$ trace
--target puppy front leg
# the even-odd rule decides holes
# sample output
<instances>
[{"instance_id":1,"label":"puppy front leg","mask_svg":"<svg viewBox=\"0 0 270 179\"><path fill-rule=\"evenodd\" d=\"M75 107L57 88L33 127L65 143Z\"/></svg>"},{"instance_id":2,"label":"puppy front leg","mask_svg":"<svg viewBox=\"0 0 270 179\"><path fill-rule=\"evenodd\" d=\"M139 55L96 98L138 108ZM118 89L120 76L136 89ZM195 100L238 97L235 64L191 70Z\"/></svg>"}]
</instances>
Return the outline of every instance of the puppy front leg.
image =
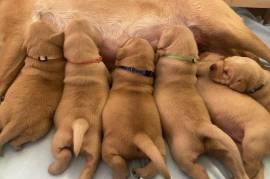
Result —
<instances>
[{"instance_id":1,"label":"puppy front leg","mask_svg":"<svg viewBox=\"0 0 270 179\"><path fill-rule=\"evenodd\" d=\"M56 160L50 165L48 170L52 175L56 175L61 173L68 168L68 166L70 163L72 157L71 148L70 150L72 143L72 133L64 130L65 129L58 129L53 139L52 146L52 151L54 156Z\"/></svg>"},{"instance_id":2,"label":"puppy front leg","mask_svg":"<svg viewBox=\"0 0 270 179\"><path fill-rule=\"evenodd\" d=\"M129 170L126 162L124 158L114 152L113 153L113 149L108 147L109 146L104 146L104 144L103 143L102 154L103 160L108 164L110 168L112 168L113 175L113 179L127 179L129 174Z\"/></svg>"}]
</instances>

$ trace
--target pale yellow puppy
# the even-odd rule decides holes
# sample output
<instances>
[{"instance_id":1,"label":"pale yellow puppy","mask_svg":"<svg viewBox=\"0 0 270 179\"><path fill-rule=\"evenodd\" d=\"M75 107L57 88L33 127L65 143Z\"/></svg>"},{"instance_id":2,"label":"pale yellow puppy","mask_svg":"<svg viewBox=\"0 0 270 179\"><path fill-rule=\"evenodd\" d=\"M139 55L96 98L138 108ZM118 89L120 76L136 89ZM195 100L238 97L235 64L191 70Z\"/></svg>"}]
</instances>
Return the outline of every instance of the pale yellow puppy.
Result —
<instances>
[{"instance_id":1,"label":"pale yellow puppy","mask_svg":"<svg viewBox=\"0 0 270 179\"><path fill-rule=\"evenodd\" d=\"M82 172L80 178L85 179L93 178L94 173L100 158L101 148L101 117L102 111L109 93L109 85L110 75L99 54L100 35L96 29L90 25L89 21L82 19L78 19L73 21L66 27L65 34L64 53L67 61L64 84L65 83L63 94L55 116L55 123L57 130L52 143L52 151L56 159L54 163L50 165L49 172L53 174L58 174L63 172L68 166L72 157L72 152L74 152L76 156L80 153L84 154L86 162L85 167Z\"/></svg>"},{"instance_id":2,"label":"pale yellow puppy","mask_svg":"<svg viewBox=\"0 0 270 179\"><path fill-rule=\"evenodd\" d=\"M197 87L206 104L214 124L230 135L239 146L242 153L242 158L246 171L250 178L263 179L264 177L264 170L262 161L264 156L270 154L270 137L269 133L270 127L270 115L266 109L249 96L235 91L223 85L216 83L209 78L211 65L223 60L225 58L215 54L210 54L201 58L201 61L198 66L199 68ZM223 155L227 161L228 157L228 154Z\"/></svg>"},{"instance_id":3,"label":"pale yellow puppy","mask_svg":"<svg viewBox=\"0 0 270 179\"><path fill-rule=\"evenodd\" d=\"M270 72L262 68L257 62L252 59L245 57L234 56L227 58L223 61L217 62L211 66L211 70L210 75L211 79L219 83L226 85L232 89L249 95L255 99L259 102L270 112Z\"/></svg>"}]
</instances>

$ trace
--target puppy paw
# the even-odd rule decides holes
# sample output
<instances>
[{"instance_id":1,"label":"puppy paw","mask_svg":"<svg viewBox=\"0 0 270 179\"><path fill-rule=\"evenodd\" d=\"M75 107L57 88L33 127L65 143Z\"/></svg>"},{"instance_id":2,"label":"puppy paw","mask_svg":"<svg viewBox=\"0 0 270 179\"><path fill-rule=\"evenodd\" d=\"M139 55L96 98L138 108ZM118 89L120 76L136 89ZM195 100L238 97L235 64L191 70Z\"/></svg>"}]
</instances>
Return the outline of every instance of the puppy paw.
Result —
<instances>
[{"instance_id":1,"label":"puppy paw","mask_svg":"<svg viewBox=\"0 0 270 179\"><path fill-rule=\"evenodd\" d=\"M52 145L52 151L55 158L55 160L49 167L48 172L53 175L57 175L62 173L63 172L67 169L72 158L72 131L70 130L60 129L59 128L53 138Z\"/></svg>"},{"instance_id":2,"label":"puppy paw","mask_svg":"<svg viewBox=\"0 0 270 179\"><path fill-rule=\"evenodd\" d=\"M38 121L34 120L30 120L23 117L21 116L11 115L6 111L11 111L9 110L3 110L4 106L0 111L0 149L5 146L4 145L9 143L15 150L21 150L22 146L23 145L30 142L33 142L45 135L49 130L51 125L51 119L42 119Z\"/></svg>"}]
</instances>

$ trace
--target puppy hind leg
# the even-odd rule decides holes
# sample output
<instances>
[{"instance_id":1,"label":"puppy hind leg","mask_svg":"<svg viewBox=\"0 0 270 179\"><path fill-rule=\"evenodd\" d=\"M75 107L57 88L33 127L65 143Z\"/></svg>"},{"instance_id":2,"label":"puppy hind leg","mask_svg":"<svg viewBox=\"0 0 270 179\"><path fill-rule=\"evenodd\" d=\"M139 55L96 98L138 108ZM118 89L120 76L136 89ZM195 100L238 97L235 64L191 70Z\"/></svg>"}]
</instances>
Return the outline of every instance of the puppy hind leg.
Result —
<instances>
[{"instance_id":1,"label":"puppy hind leg","mask_svg":"<svg viewBox=\"0 0 270 179\"><path fill-rule=\"evenodd\" d=\"M55 135L54 136L52 144L52 151L55 158L55 161L50 165L48 170L52 175L56 175L61 173L68 168L68 166L70 163L72 157L72 153L70 149L70 148L72 144L72 135L71 131L66 131L62 129L58 129Z\"/></svg>"},{"instance_id":2,"label":"puppy hind leg","mask_svg":"<svg viewBox=\"0 0 270 179\"><path fill-rule=\"evenodd\" d=\"M239 168L239 161L237 161L233 155L226 149L227 148L217 141L213 140L206 140L205 144L205 148L207 152L214 156L222 161L227 168L231 171L234 177L234 178L241 179L245 179L249 177L244 173L246 172L241 168Z\"/></svg>"},{"instance_id":3,"label":"puppy hind leg","mask_svg":"<svg viewBox=\"0 0 270 179\"><path fill-rule=\"evenodd\" d=\"M22 149L22 145L27 144L25 143L33 142L37 140L41 137L45 135L48 131L50 126L52 125L48 124L46 125L42 123L40 124L36 124L38 125L33 128L29 128L27 129L16 138L11 141L10 144L16 151L17 149L17 151Z\"/></svg>"},{"instance_id":4,"label":"puppy hind leg","mask_svg":"<svg viewBox=\"0 0 270 179\"><path fill-rule=\"evenodd\" d=\"M27 136L22 135L24 136L19 135L21 136L19 136L11 141L10 144L16 151L18 151L22 149L22 145L28 143L30 140L31 142L31 137Z\"/></svg>"},{"instance_id":5,"label":"puppy hind leg","mask_svg":"<svg viewBox=\"0 0 270 179\"><path fill-rule=\"evenodd\" d=\"M0 134L1 132L4 127L5 125L6 127L6 123L7 124L9 120L9 116L10 116L7 111L9 111L5 109L7 108L1 107L0 110Z\"/></svg>"},{"instance_id":6,"label":"puppy hind leg","mask_svg":"<svg viewBox=\"0 0 270 179\"><path fill-rule=\"evenodd\" d=\"M264 179L264 168L263 165L257 174L254 178L255 179Z\"/></svg>"},{"instance_id":7,"label":"puppy hind leg","mask_svg":"<svg viewBox=\"0 0 270 179\"><path fill-rule=\"evenodd\" d=\"M157 174L158 173L158 169L156 167L153 162L149 162L146 166L142 168L138 168L133 170L133 174L136 176L141 177L145 179L151 178ZM156 140L155 144L159 150L164 160L166 160L166 152L165 145L164 141L162 137L160 137Z\"/></svg>"},{"instance_id":8,"label":"puppy hind leg","mask_svg":"<svg viewBox=\"0 0 270 179\"><path fill-rule=\"evenodd\" d=\"M113 172L113 179L127 179L129 174L129 170L126 162L124 158L115 152L113 150L108 144L108 146L104 145L104 141L103 143L102 150L102 157L103 159L108 165L112 170Z\"/></svg>"},{"instance_id":9,"label":"puppy hind leg","mask_svg":"<svg viewBox=\"0 0 270 179\"><path fill-rule=\"evenodd\" d=\"M8 123L7 124L3 129L0 134L0 155L2 155L3 154L2 147L11 140L17 137L22 131L23 130L22 127L18 127L17 123L13 121L12 121Z\"/></svg>"},{"instance_id":10,"label":"puppy hind leg","mask_svg":"<svg viewBox=\"0 0 270 179\"><path fill-rule=\"evenodd\" d=\"M174 160L179 168L183 170L186 174L195 179L209 179L208 175L205 170L202 166L196 163L196 161L198 157L200 154L192 150L192 147L187 147L183 148L183 143L178 140L174 139L174 140L170 146L171 148L171 152Z\"/></svg>"},{"instance_id":11,"label":"puppy hind leg","mask_svg":"<svg viewBox=\"0 0 270 179\"><path fill-rule=\"evenodd\" d=\"M85 138L84 139L82 150L86 159L86 163L84 168L81 173L80 178L81 179L92 179L97 166L100 159L101 142L100 135L94 135L90 133L86 134Z\"/></svg>"},{"instance_id":12,"label":"puppy hind leg","mask_svg":"<svg viewBox=\"0 0 270 179\"><path fill-rule=\"evenodd\" d=\"M264 166L262 161L264 156L267 152L266 147L267 149L266 143L267 143L264 139L264 135L258 136L257 130L254 130L254 132L252 131L246 131L246 135L244 138L242 146L243 146L243 160L245 168L250 178L253 178L260 175L258 175L260 171Z\"/></svg>"}]
</instances>

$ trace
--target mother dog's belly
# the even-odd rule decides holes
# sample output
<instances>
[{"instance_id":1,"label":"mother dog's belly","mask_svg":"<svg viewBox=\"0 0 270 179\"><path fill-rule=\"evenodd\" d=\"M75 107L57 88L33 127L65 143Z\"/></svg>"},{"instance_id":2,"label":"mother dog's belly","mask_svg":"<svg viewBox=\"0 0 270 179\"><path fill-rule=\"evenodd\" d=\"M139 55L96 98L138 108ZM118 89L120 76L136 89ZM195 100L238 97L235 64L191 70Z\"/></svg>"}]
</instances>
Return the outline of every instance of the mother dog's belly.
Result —
<instances>
[{"instance_id":1,"label":"mother dog's belly","mask_svg":"<svg viewBox=\"0 0 270 179\"><path fill-rule=\"evenodd\" d=\"M33 16L34 17L41 12L51 12L60 17L58 23L65 25L74 18L81 17L88 19L90 23L99 29L103 37L103 43L100 48L101 54L104 58L105 61L114 61L117 49L130 37L141 37L147 39L154 47L156 45L163 27L170 25L175 25L181 22L180 19L177 19L175 13L170 11L171 7L167 1L159 1L161 2L145 0L129 1L110 0L112 1L102 0L88 0L83 1L77 0L49 0L45 2L42 0L37 0L37 1L34 7Z\"/></svg>"}]
</instances>

